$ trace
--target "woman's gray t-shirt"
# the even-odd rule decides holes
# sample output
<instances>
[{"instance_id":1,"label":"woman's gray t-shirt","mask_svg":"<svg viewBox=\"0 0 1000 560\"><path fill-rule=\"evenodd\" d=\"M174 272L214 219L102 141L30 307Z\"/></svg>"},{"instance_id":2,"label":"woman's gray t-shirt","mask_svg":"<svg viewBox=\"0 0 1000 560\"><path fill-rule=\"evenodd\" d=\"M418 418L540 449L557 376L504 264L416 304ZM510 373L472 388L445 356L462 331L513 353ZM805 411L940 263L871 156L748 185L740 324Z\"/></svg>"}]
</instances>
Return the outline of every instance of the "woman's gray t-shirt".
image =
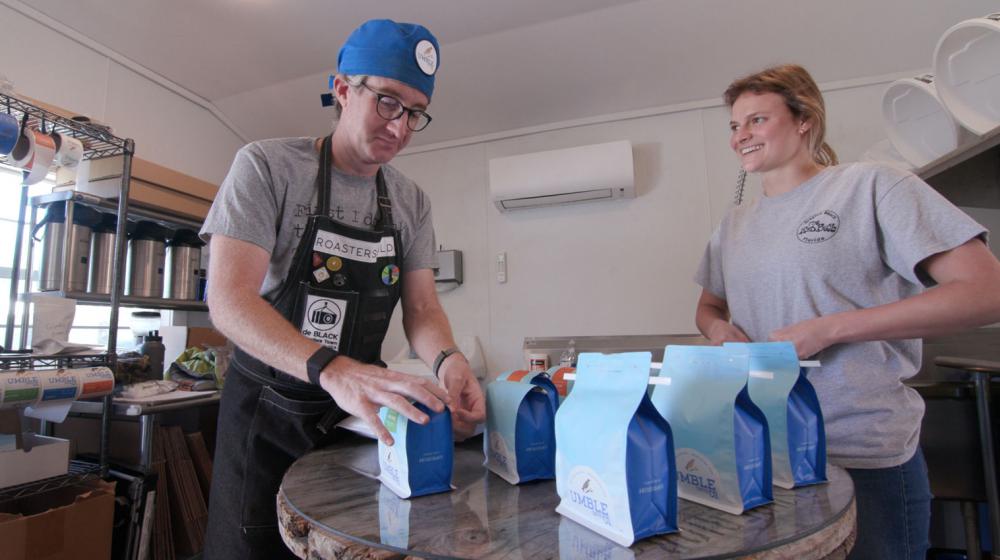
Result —
<instances>
[{"instance_id":1,"label":"woman's gray t-shirt","mask_svg":"<svg viewBox=\"0 0 1000 560\"><path fill-rule=\"evenodd\" d=\"M318 210L316 185L319 161L316 139L307 137L262 140L248 144L238 152L210 210L201 231L202 238L207 241L216 233L258 245L271 254L271 262L259 293L273 303L289 269L292 258L305 227L308 215ZM383 165L382 169L392 206L394 224L401 233L403 273L437 266L430 200L416 184L390 165ZM372 230L377 207L375 177L360 177L342 173L333 167L329 216L338 222L362 229Z\"/></svg>"},{"instance_id":2,"label":"woman's gray t-shirt","mask_svg":"<svg viewBox=\"0 0 1000 560\"><path fill-rule=\"evenodd\" d=\"M716 230L706 250L694 281L727 302L734 323L754 342L766 341L773 331L815 317L891 303L917 294L934 282L917 266L927 257L952 249L980 235L985 239L986 230L911 173L871 164L847 164L827 168L794 190L775 197L763 197L730 211ZM920 339L837 344L817 354L823 366L807 374L817 391L825 420L829 457L832 463L851 468L885 468L905 463L916 450L924 407L921 397L901 382L919 372L921 357Z\"/></svg>"}]
</instances>

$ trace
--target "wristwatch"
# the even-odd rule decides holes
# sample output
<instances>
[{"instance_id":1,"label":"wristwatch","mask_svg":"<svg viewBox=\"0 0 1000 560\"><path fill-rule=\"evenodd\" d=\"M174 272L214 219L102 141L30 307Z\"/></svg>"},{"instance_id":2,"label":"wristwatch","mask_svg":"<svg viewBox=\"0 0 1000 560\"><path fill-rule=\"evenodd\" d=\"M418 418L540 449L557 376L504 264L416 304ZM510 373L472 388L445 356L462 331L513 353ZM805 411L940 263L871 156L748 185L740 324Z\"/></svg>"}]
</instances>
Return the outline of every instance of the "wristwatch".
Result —
<instances>
[{"instance_id":1,"label":"wristwatch","mask_svg":"<svg viewBox=\"0 0 1000 560\"><path fill-rule=\"evenodd\" d=\"M338 356L338 352L325 346L321 346L317 351L313 353L307 361L307 374L311 383L320 386L320 375L324 368Z\"/></svg>"},{"instance_id":2,"label":"wristwatch","mask_svg":"<svg viewBox=\"0 0 1000 560\"><path fill-rule=\"evenodd\" d=\"M441 351L435 359L432 368L433 373L435 377L439 377L438 372L441 366L445 359L451 355L456 353L460 353L459 349L454 347L450 347L445 349Z\"/></svg>"}]
</instances>

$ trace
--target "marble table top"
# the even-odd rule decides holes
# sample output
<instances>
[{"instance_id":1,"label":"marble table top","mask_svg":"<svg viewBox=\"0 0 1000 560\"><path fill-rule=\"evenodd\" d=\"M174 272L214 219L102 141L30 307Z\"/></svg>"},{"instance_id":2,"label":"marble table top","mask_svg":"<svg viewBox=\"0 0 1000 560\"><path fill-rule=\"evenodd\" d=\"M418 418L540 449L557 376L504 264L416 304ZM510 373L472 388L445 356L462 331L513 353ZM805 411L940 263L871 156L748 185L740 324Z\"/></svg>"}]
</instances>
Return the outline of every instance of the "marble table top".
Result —
<instances>
[{"instance_id":1,"label":"marble table top","mask_svg":"<svg viewBox=\"0 0 1000 560\"><path fill-rule=\"evenodd\" d=\"M554 512L559 500L552 480L513 486L484 468L481 436L455 446L454 491L406 500L396 497L375 478L378 472L377 446L374 441L350 435L333 446L304 455L286 472L278 499L279 519L284 541L302 558L398 558L408 556L447 558L598 558L621 559L644 558L844 558L855 538L855 511L852 482L844 470L828 465L829 483L788 490L774 487L774 502L737 516L680 499L679 504L680 533L644 539L626 549Z\"/></svg>"}]
</instances>

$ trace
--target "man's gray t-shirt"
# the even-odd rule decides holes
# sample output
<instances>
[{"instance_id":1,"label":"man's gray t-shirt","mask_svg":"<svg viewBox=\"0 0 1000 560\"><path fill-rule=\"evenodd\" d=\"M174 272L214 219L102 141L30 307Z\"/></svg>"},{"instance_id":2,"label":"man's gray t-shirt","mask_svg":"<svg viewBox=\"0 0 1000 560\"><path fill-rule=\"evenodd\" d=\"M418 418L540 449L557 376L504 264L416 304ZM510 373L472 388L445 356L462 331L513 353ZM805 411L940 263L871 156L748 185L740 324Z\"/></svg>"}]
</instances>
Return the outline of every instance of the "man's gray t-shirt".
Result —
<instances>
[{"instance_id":1,"label":"man's gray t-shirt","mask_svg":"<svg viewBox=\"0 0 1000 560\"><path fill-rule=\"evenodd\" d=\"M766 341L773 331L811 318L891 303L917 294L934 283L918 266L925 258L956 247L979 235L985 237L985 229L912 174L872 164L847 164L827 168L792 191L773 197L764 197L731 210L714 233L694 280L704 288L727 302L734 323L754 342ZM884 468L904 464L916 450L924 407L921 396L901 383L918 372L921 359L920 339L837 344L817 354L823 366L807 374L818 393L826 426L828 455L832 463L851 468Z\"/></svg>"},{"instance_id":2,"label":"man's gray t-shirt","mask_svg":"<svg viewBox=\"0 0 1000 560\"><path fill-rule=\"evenodd\" d=\"M238 153L205 220L200 236L207 241L216 233L258 245L271 254L271 261L260 292L265 299L274 301L290 267L292 258L302 236L309 214L318 211L316 184L320 157L315 138L285 138L257 141L244 146ZM388 164L382 168L393 211L394 226L401 232L403 272L437 267L430 202L425 193L413 182ZM342 173L334 167L332 171L332 184L329 216L338 222L361 229L372 230L377 207L375 177L360 177Z\"/></svg>"}]
</instances>

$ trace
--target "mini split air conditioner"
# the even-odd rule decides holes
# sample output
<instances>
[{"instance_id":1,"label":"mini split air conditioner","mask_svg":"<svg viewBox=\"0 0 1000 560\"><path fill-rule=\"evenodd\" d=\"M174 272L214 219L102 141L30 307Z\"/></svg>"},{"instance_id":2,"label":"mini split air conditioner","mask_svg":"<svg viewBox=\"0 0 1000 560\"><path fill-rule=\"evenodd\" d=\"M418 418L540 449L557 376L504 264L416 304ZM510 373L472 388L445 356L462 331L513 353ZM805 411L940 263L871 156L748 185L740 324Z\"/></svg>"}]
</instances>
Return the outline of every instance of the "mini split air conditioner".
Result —
<instances>
[{"instance_id":1,"label":"mini split air conditioner","mask_svg":"<svg viewBox=\"0 0 1000 560\"><path fill-rule=\"evenodd\" d=\"M622 198L635 198L632 147L630 141L617 141L608 143L548 151L491 159L489 163L489 182L492 199L497 208L502 212L526 208Z\"/></svg>"}]
</instances>

